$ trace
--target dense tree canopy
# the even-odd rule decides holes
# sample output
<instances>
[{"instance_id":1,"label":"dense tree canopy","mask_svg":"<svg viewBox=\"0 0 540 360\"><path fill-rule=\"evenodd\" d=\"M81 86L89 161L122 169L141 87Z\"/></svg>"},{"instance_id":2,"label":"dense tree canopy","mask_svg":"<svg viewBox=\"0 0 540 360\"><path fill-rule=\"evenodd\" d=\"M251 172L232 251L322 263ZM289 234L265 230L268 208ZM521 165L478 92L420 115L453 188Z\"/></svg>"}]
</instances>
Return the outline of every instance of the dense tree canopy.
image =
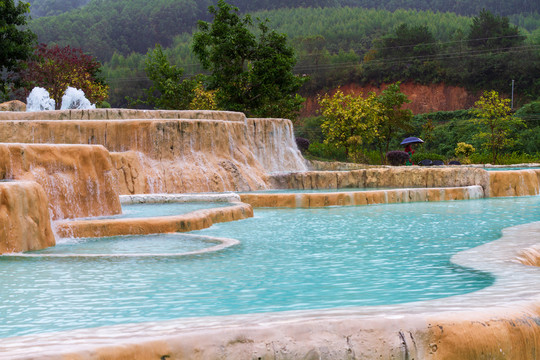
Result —
<instances>
[{"instance_id":1,"label":"dense tree canopy","mask_svg":"<svg viewBox=\"0 0 540 360\"><path fill-rule=\"evenodd\" d=\"M276 32L286 34L294 47L298 60L294 71L298 74L305 74L310 77L301 90L304 95L316 94L323 89L335 87L353 82L360 83L366 82L385 83L409 80L426 84L442 82L466 87L474 91L494 89L504 93L510 90L511 80L515 79L516 91L519 96L531 99L540 93L540 81L529 75L540 72L540 28L530 33L520 27L520 35L528 36L523 45L514 46L504 51L481 51L469 46L468 37L474 19L449 13L419 12L408 10L389 11L370 9L333 7L329 8L309 8L281 9L256 13L253 17L268 18ZM112 88L113 103L124 107L123 99L125 95L135 95L138 86L148 86L144 78L144 55L135 53L125 56L117 53L106 67L107 78ZM164 49L172 63L185 69L185 75L190 76L202 71L198 60L190 49L192 38L188 33L174 38L172 46ZM403 46L405 59L393 54L389 57L379 57L377 46L383 43L382 39L398 39L397 31L405 23L408 31L414 35L416 29L428 40L430 33L434 40L431 44L427 40ZM513 19L529 29L540 27L540 17L529 16ZM408 56L414 50L421 51L428 50L429 56ZM411 36L413 40L424 38Z\"/></svg>"},{"instance_id":2,"label":"dense tree canopy","mask_svg":"<svg viewBox=\"0 0 540 360\"><path fill-rule=\"evenodd\" d=\"M87 0L31 0L32 5L31 9L43 15L59 15L36 18L30 25L32 30L38 35L40 42L82 47L102 61L108 61L116 51L124 55L136 52L143 54L158 43L165 47L170 46L174 37L183 33L191 33L199 20L208 21L207 7L214 4L216 0L93 0L81 7ZM511 0L502 2L498 0L465 0L457 2L438 0L419 0L412 2L408 0L285 0L230 0L231 5L239 8L241 13L268 10L290 10L307 8L316 9L343 9L343 15L347 17L348 8L381 9L393 12L405 9L436 12L452 12L464 15L475 15L485 8L499 15L508 15L517 16L516 21L523 20L523 24L529 29L537 22L540 5L536 0ZM318 25L303 17L292 22L304 20L307 24ZM529 14L526 19L520 14ZM70 5L72 10L64 12ZM291 33L284 31L291 37Z\"/></svg>"},{"instance_id":3,"label":"dense tree canopy","mask_svg":"<svg viewBox=\"0 0 540 360\"><path fill-rule=\"evenodd\" d=\"M507 50L513 47L521 45L526 38L520 34L517 26L513 26L509 23L509 19L506 17L497 16L486 10L482 10L479 15L473 18L473 22L469 30L468 39L468 45L472 48L484 50Z\"/></svg>"},{"instance_id":4,"label":"dense tree canopy","mask_svg":"<svg viewBox=\"0 0 540 360\"><path fill-rule=\"evenodd\" d=\"M159 44L153 50L148 52L145 61L145 72L152 84L146 91L146 96L137 100L132 104L140 104L149 105L158 109L185 110L183 109L204 110L209 110L216 109L215 99L212 92L208 92L204 88L202 76L197 76L190 78L184 79L184 70L170 63L168 58Z\"/></svg>"},{"instance_id":5,"label":"dense tree canopy","mask_svg":"<svg viewBox=\"0 0 540 360\"><path fill-rule=\"evenodd\" d=\"M31 15L35 18L45 16L53 16L58 15L83 6L87 4L91 0L26 0L30 5L30 11Z\"/></svg>"},{"instance_id":6,"label":"dense tree canopy","mask_svg":"<svg viewBox=\"0 0 540 360\"><path fill-rule=\"evenodd\" d=\"M199 21L199 31L193 35L193 51L199 59L204 69L210 71L209 82L209 90L215 90L219 107L228 110L242 111L255 116L292 118L299 110L303 99L295 94L304 82L302 78L293 74L292 71L296 61L292 47L287 44L287 37L270 29L263 20L258 23L258 37L252 29L253 23L249 15L241 17L238 13L238 9L228 4L224 0L219 0L217 7L212 6L208 9L213 16L213 23Z\"/></svg>"},{"instance_id":7,"label":"dense tree canopy","mask_svg":"<svg viewBox=\"0 0 540 360\"><path fill-rule=\"evenodd\" d=\"M45 88L49 93L51 98L55 101L57 110L60 108L62 97L68 87L73 87L82 90L88 100L93 103L98 103L105 100L108 96L108 87L100 76L101 64L93 57L84 53L81 49L72 48L70 47L48 46L44 44L39 44L35 50L34 59L30 60L25 63L25 69L20 73L22 81L26 89L26 95L36 86Z\"/></svg>"},{"instance_id":8,"label":"dense tree canopy","mask_svg":"<svg viewBox=\"0 0 540 360\"><path fill-rule=\"evenodd\" d=\"M35 39L35 35L30 30L22 28L27 24L28 3L20 2L15 3L14 0L1 0L0 3L0 100L7 95L7 77L9 73L18 69L20 61L29 58L32 53Z\"/></svg>"}]
</instances>

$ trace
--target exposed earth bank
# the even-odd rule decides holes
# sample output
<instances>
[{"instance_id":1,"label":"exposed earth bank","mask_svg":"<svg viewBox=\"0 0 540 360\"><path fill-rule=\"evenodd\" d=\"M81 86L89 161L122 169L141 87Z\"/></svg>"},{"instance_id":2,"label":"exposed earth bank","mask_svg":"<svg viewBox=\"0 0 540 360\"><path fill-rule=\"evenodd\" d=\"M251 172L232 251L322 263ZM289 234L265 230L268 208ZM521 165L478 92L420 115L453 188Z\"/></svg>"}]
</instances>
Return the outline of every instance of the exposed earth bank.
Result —
<instances>
[{"instance_id":1,"label":"exposed earth bank","mask_svg":"<svg viewBox=\"0 0 540 360\"><path fill-rule=\"evenodd\" d=\"M473 107L475 101L479 98L480 94L470 92L465 89L460 87L441 84L432 84L428 85L416 84L412 82L401 83L400 90L412 101L404 107L411 109L414 114L426 113L440 111L450 111L463 109L467 109ZM379 94L388 85L375 86L377 85L362 85L352 83L339 87L346 94L366 94L372 91ZM316 95L306 98L305 105L300 115L302 117L316 116L319 108ZM333 94L337 89L333 89L328 93Z\"/></svg>"}]
</instances>

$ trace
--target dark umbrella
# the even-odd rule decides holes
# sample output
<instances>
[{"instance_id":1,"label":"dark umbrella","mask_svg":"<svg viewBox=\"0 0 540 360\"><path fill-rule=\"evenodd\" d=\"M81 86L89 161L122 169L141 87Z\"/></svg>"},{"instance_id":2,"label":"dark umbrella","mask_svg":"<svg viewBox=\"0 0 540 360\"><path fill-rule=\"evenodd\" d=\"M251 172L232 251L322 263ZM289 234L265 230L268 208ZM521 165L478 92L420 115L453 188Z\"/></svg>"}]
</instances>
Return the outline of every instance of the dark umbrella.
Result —
<instances>
[{"instance_id":1,"label":"dark umbrella","mask_svg":"<svg viewBox=\"0 0 540 360\"><path fill-rule=\"evenodd\" d=\"M407 137L409 138L405 138L400 144L401 145L413 144L424 143L424 141L417 137Z\"/></svg>"}]
</instances>

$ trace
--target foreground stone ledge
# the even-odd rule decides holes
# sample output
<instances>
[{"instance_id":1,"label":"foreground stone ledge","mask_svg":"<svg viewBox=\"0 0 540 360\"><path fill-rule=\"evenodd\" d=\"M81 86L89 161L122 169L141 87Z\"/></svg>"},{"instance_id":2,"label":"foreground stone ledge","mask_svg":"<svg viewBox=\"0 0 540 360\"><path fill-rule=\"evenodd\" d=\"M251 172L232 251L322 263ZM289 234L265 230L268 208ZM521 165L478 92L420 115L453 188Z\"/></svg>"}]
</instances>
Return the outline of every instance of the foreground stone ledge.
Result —
<instances>
[{"instance_id":1,"label":"foreground stone ledge","mask_svg":"<svg viewBox=\"0 0 540 360\"><path fill-rule=\"evenodd\" d=\"M400 189L347 192L345 188L343 192L325 193L296 193L274 194L255 193L251 194L240 194L241 201L249 204L256 208L261 207L307 208L315 207L338 206L351 206L364 205L432 201L443 201L479 199L484 197L482 186L468 186L466 187L444 188Z\"/></svg>"},{"instance_id":2,"label":"foreground stone ledge","mask_svg":"<svg viewBox=\"0 0 540 360\"><path fill-rule=\"evenodd\" d=\"M55 239L51 227L47 195L43 189L38 183L29 181L14 181L12 182L0 182L0 254L7 253L14 253L41 249L55 245Z\"/></svg>"},{"instance_id":3,"label":"foreground stone ledge","mask_svg":"<svg viewBox=\"0 0 540 360\"><path fill-rule=\"evenodd\" d=\"M123 235L139 235L161 233L184 232L192 231L207 228L216 223L234 221L253 217L253 210L250 205L242 203L238 203L227 207L197 210L187 214L172 216L168 216L149 218L104 219L98 220L78 220L55 222L57 236L64 237L103 237Z\"/></svg>"}]
</instances>

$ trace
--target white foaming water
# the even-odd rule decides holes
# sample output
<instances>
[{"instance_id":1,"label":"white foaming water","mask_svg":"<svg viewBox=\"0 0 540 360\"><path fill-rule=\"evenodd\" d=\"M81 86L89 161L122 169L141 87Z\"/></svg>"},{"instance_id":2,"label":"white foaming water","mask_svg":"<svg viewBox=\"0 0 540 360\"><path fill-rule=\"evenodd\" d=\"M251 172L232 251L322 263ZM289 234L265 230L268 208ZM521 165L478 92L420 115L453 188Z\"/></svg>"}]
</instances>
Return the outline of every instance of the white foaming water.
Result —
<instances>
[{"instance_id":1,"label":"white foaming water","mask_svg":"<svg viewBox=\"0 0 540 360\"><path fill-rule=\"evenodd\" d=\"M55 110L55 100L50 98L50 94L46 89L39 87L35 87L28 96L27 101L27 111L30 112L51 110ZM76 109L94 109L96 108L95 104L91 104L89 100L85 96L83 91L72 87L68 87L62 98L61 110Z\"/></svg>"},{"instance_id":2,"label":"white foaming water","mask_svg":"<svg viewBox=\"0 0 540 360\"><path fill-rule=\"evenodd\" d=\"M82 90L71 87L68 87L63 96L62 101L61 110L74 109L94 109L96 108L95 104L91 104L89 100L85 96L84 92Z\"/></svg>"},{"instance_id":3,"label":"white foaming water","mask_svg":"<svg viewBox=\"0 0 540 360\"><path fill-rule=\"evenodd\" d=\"M43 111L50 110L55 110L55 100L51 99L49 93L46 89L39 87L34 87L27 98L27 112Z\"/></svg>"}]
</instances>

